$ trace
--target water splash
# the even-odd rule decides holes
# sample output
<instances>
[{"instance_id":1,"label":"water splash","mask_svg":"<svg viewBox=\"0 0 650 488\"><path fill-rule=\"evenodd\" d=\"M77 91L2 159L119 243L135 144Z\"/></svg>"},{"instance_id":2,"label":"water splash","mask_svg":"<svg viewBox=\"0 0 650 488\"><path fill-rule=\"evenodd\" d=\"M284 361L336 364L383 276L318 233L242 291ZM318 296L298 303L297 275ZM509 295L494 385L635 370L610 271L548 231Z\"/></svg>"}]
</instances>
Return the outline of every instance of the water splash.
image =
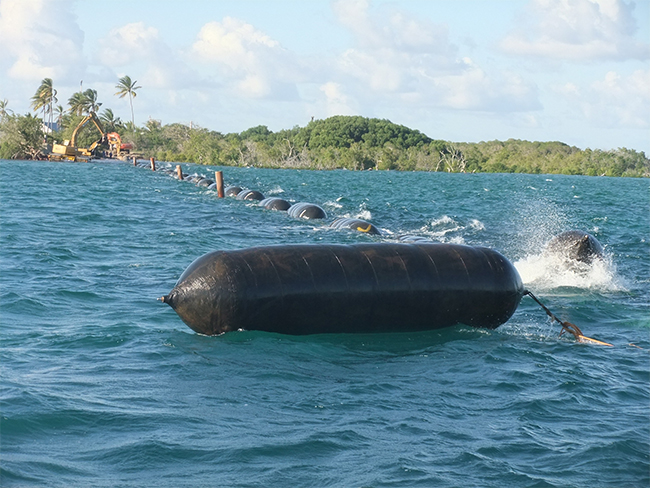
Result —
<instances>
[{"instance_id":1,"label":"water splash","mask_svg":"<svg viewBox=\"0 0 650 488\"><path fill-rule=\"evenodd\" d=\"M419 233L435 241L462 244L466 242L465 237L470 234L485 231L485 226L479 219L471 219L466 224L449 216L443 215L442 217L433 220L429 223L419 229Z\"/></svg>"},{"instance_id":2,"label":"water splash","mask_svg":"<svg viewBox=\"0 0 650 488\"><path fill-rule=\"evenodd\" d=\"M530 200L523 202L515 209L514 216L516 222L517 238L511 241L513 248L510 254L517 255L528 255L532 249L540 253L553 237L570 228L569 220L564 210L555 203L542 199L540 200Z\"/></svg>"},{"instance_id":3,"label":"water splash","mask_svg":"<svg viewBox=\"0 0 650 488\"><path fill-rule=\"evenodd\" d=\"M604 259L596 259L590 264L577 261L568 261L563 257L556 254L541 253L530 255L513 263L526 286L532 286L537 290L549 290L564 287L569 287L599 291L622 291L626 289L617 273L615 265L611 255L605 255Z\"/></svg>"},{"instance_id":4,"label":"water splash","mask_svg":"<svg viewBox=\"0 0 650 488\"><path fill-rule=\"evenodd\" d=\"M361 210L356 214L354 218L356 218L364 220L370 220L372 219L372 215L370 211L366 209L362 209L364 210Z\"/></svg>"},{"instance_id":5,"label":"water splash","mask_svg":"<svg viewBox=\"0 0 650 488\"><path fill-rule=\"evenodd\" d=\"M267 195L277 195L281 194L285 192L286 191L279 186L277 185L275 186L266 192Z\"/></svg>"},{"instance_id":6,"label":"water splash","mask_svg":"<svg viewBox=\"0 0 650 488\"><path fill-rule=\"evenodd\" d=\"M369 221L372 219L372 213L368 210L365 201L359 205L359 209L355 212L346 212L342 217L346 218L359 219Z\"/></svg>"},{"instance_id":7,"label":"water splash","mask_svg":"<svg viewBox=\"0 0 650 488\"><path fill-rule=\"evenodd\" d=\"M465 229L462 225L451 217L444 215L441 218L435 219L423 226L420 230L422 233L431 238L443 242L447 242L451 238L455 237L458 238L458 236L447 237L448 234L457 233Z\"/></svg>"},{"instance_id":8,"label":"water splash","mask_svg":"<svg viewBox=\"0 0 650 488\"><path fill-rule=\"evenodd\" d=\"M322 205L324 206L331 209L339 209L343 207L343 205L339 203L338 204L338 199L336 202L332 201L327 201Z\"/></svg>"},{"instance_id":9,"label":"water splash","mask_svg":"<svg viewBox=\"0 0 650 488\"><path fill-rule=\"evenodd\" d=\"M469 223L469 227L474 230L481 231L485 230L485 225L480 221L476 219L472 219Z\"/></svg>"}]
</instances>

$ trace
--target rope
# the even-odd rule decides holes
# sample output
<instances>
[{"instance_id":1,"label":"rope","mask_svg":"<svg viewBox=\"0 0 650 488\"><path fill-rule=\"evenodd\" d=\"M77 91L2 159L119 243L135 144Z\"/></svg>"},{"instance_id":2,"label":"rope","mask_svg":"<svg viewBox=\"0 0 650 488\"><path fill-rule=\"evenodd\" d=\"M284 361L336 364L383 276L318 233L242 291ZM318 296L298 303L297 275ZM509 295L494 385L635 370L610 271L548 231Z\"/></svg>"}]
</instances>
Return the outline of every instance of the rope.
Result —
<instances>
[{"instance_id":1,"label":"rope","mask_svg":"<svg viewBox=\"0 0 650 488\"><path fill-rule=\"evenodd\" d=\"M563 327L558 337L560 337L566 332L567 332L574 336L577 341L609 346L613 347L614 345L594 339L584 336L579 327L574 324L567 321L562 321L547 308L533 293L526 289L523 294L529 296L540 305L550 318L558 322Z\"/></svg>"}]
</instances>

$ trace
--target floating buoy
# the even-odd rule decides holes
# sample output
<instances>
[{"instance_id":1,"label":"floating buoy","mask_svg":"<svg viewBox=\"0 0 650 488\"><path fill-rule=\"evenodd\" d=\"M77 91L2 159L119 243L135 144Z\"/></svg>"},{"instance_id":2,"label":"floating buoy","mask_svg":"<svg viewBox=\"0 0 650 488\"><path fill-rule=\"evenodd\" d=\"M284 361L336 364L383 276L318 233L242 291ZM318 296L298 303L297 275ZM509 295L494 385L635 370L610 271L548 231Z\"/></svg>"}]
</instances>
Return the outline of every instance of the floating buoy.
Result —
<instances>
[{"instance_id":1,"label":"floating buoy","mask_svg":"<svg viewBox=\"0 0 650 488\"><path fill-rule=\"evenodd\" d=\"M293 245L258 247L241 250L212 252L197 259L186 269L171 292L160 300L170 305L190 328L201 334L214 335L237 330L257 330L291 334L396 332L429 330L461 324L492 329L506 322L515 311L524 293L521 278L512 264L498 252L487 248L452 244L434 244L375 243L351 245Z\"/></svg>"},{"instance_id":2,"label":"floating buoy","mask_svg":"<svg viewBox=\"0 0 650 488\"><path fill-rule=\"evenodd\" d=\"M207 178L202 178L196 182L197 186L206 187L210 187L210 186L215 184L216 183L212 180Z\"/></svg>"},{"instance_id":3,"label":"floating buoy","mask_svg":"<svg viewBox=\"0 0 650 488\"><path fill-rule=\"evenodd\" d=\"M239 200L256 200L260 201L264 199L264 195L258 191L252 190L244 190L240 192L239 192L236 197Z\"/></svg>"},{"instance_id":4,"label":"floating buoy","mask_svg":"<svg viewBox=\"0 0 650 488\"><path fill-rule=\"evenodd\" d=\"M227 196L236 197L242 190L242 188L237 186L230 186L225 189L225 195Z\"/></svg>"},{"instance_id":5,"label":"floating buoy","mask_svg":"<svg viewBox=\"0 0 650 488\"><path fill-rule=\"evenodd\" d=\"M336 229L347 228L361 232L376 235L381 235L380 231L372 224L366 221L358 219L348 218L338 218L331 223L330 226Z\"/></svg>"},{"instance_id":6,"label":"floating buoy","mask_svg":"<svg viewBox=\"0 0 650 488\"><path fill-rule=\"evenodd\" d=\"M286 211L292 206L289 202L281 198L277 197L269 197L260 201L259 206L263 207L267 209L274 210Z\"/></svg>"},{"instance_id":7,"label":"floating buoy","mask_svg":"<svg viewBox=\"0 0 650 488\"><path fill-rule=\"evenodd\" d=\"M604 255L604 250L600 242L592 235L584 231L576 230L570 230L562 233L556 236L548 242L544 251L548 255L556 255L570 261L578 261L586 264L590 264L596 259L603 259Z\"/></svg>"},{"instance_id":8,"label":"floating buoy","mask_svg":"<svg viewBox=\"0 0 650 488\"><path fill-rule=\"evenodd\" d=\"M288 211L288 215L295 218L314 219L324 219L328 217L326 213L320 206L310 203L300 202L291 206Z\"/></svg>"}]
</instances>

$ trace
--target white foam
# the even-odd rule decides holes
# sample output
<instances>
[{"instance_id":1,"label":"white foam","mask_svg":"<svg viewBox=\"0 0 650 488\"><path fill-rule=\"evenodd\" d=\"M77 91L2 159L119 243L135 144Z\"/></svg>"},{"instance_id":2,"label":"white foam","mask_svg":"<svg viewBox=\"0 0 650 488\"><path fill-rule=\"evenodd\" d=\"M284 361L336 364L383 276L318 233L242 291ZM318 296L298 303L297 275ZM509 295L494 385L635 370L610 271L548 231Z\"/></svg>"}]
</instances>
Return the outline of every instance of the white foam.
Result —
<instances>
[{"instance_id":1,"label":"white foam","mask_svg":"<svg viewBox=\"0 0 650 488\"><path fill-rule=\"evenodd\" d=\"M265 193L268 195L276 195L281 194L285 192L280 186L276 186Z\"/></svg>"},{"instance_id":2,"label":"white foam","mask_svg":"<svg viewBox=\"0 0 650 488\"><path fill-rule=\"evenodd\" d=\"M437 219L436 219L431 222L431 226L435 227L436 226L448 224L456 223L455 220L450 217L446 215L445 215Z\"/></svg>"},{"instance_id":3,"label":"white foam","mask_svg":"<svg viewBox=\"0 0 650 488\"><path fill-rule=\"evenodd\" d=\"M337 202L328 201L324 203L324 207L325 206L338 209L342 208L342 206L341 204Z\"/></svg>"},{"instance_id":4,"label":"white foam","mask_svg":"<svg viewBox=\"0 0 650 488\"><path fill-rule=\"evenodd\" d=\"M372 215L370 211L368 210L361 210L360 213L359 211L355 217L355 218L365 220L370 220L372 219Z\"/></svg>"},{"instance_id":5,"label":"white foam","mask_svg":"<svg viewBox=\"0 0 650 488\"><path fill-rule=\"evenodd\" d=\"M448 239L447 240L446 242L453 244L465 244L466 241L465 240L462 236L458 235L460 236L453 236Z\"/></svg>"},{"instance_id":6,"label":"white foam","mask_svg":"<svg viewBox=\"0 0 650 488\"><path fill-rule=\"evenodd\" d=\"M610 256L606 256L602 259L596 259L590 264L574 261L568 261L563 257L556 255L543 253L528 256L513 263L526 286L534 286L535 290L543 289L547 290L564 287L571 287L601 291L624 291L625 287L616 273L616 268Z\"/></svg>"},{"instance_id":7,"label":"white foam","mask_svg":"<svg viewBox=\"0 0 650 488\"><path fill-rule=\"evenodd\" d=\"M485 230L485 225L480 221L476 219L472 219L469 224L469 227L475 230L481 230L479 231Z\"/></svg>"}]
</instances>

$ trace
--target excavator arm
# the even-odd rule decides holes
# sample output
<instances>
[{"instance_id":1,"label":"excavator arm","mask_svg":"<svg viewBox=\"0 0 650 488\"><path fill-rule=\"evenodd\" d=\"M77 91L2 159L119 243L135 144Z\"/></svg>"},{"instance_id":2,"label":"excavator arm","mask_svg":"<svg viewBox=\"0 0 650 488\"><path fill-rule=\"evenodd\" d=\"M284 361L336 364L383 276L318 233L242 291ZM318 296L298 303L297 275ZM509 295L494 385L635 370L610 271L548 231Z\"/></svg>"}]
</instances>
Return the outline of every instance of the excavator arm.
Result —
<instances>
[{"instance_id":1,"label":"excavator arm","mask_svg":"<svg viewBox=\"0 0 650 488\"><path fill-rule=\"evenodd\" d=\"M52 149L52 154L48 157L53 160L62 160L62 159L75 161L82 158L90 158L93 151L106 139L106 134L100 120L94 112L90 112L90 114L83 118L74 130L69 141L65 141L64 144L53 144ZM88 148L77 148L77 138L80 132L89 122L93 123L102 136Z\"/></svg>"},{"instance_id":2,"label":"excavator arm","mask_svg":"<svg viewBox=\"0 0 650 488\"><path fill-rule=\"evenodd\" d=\"M79 133L88 123L92 121L95 126L101 134L101 138L100 141L103 140L106 134L100 120L94 112L89 112L91 113L82 119L82 120L74 130L70 140L70 146L75 147L77 146L77 137Z\"/></svg>"}]
</instances>

